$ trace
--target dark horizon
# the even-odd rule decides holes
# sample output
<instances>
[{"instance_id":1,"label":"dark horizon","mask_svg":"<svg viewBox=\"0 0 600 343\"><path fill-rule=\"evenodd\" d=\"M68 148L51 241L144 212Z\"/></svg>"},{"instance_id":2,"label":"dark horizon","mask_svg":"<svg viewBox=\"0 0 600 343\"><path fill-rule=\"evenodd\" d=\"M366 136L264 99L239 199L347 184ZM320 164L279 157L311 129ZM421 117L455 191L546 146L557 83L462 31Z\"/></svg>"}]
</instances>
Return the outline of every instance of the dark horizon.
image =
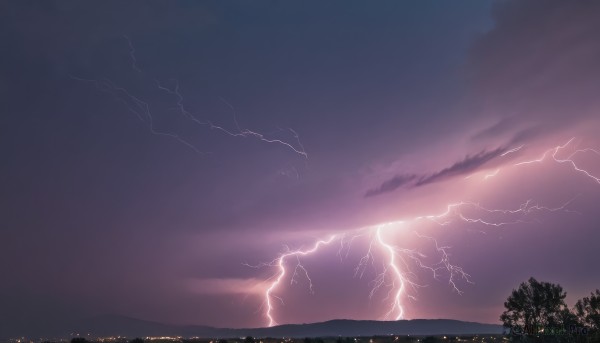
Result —
<instances>
[{"instance_id":1,"label":"dark horizon","mask_svg":"<svg viewBox=\"0 0 600 343\"><path fill-rule=\"evenodd\" d=\"M531 277L564 286L568 307L600 287L598 210L600 202L600 42L600 2L539 0L527 1L347 1L257 2L235 1L9 1L0 2L0 151L5 160L0 167L0 196L3 222L0 237L0 332L25 329L33 323L76 321L108 313L162 323L240 328L336 319L379 320L444 318L499 324L505 300L518 285Z\"/></svg>"},{"instance_id":2,"label":"dark horizon","mask_svg":"<svg viewBox=\"0 0 600 343\"><path fill-rule=\"evenodd\" d=\"M263 338L270 337L304 338L349 337L387 336L391 333L402 336L411 336L420 335L424 336L455 335L483 335L487 334L500 335L504 330L502 326L497 324L487 324L444 319L419 319L391 321L336 319L323 322L290 324L286 324L270 327L248 328L218 328L206 326L186 326L172 325L118 316L98 316L60 327L31 329L19 335L10 335L4 334L0 339L20 337L31 340L54 340L81 337L92 340L118 336L128 339L139 337L165 337L202 338L207 339L224 338L229 339L243 337Z\"/></svg>"}]
</instances>

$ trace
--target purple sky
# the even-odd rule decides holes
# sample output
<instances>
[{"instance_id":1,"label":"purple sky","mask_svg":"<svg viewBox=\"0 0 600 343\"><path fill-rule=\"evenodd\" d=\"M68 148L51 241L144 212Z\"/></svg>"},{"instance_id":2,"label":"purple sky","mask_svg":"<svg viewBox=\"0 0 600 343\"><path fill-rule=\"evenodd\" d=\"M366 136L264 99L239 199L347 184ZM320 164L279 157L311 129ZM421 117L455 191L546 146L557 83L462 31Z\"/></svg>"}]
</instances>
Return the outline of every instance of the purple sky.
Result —
<instances>
[{"instance_id":1,"label":"purple sky","mask_svg":"<svg viewBox=\"0 0 600 343\"><path fill-rule=\"evenodd\" d=\"M532 1L402 1L327 1L278 2L210 1L144 2L10 1L0 4L0 86L1 131L0 206L4 225L0 232L0 331L16 331L42 321L115 314L168 323L240 327L268 325L264 294L278 274L278 267L250 268L273 260L290 249L309 249L318 239L336 238L311 255L285 260L288 272L272 291L273 314L278 323L313 322L337 318L394 319L398 309L390 308L400 285L389 265L390 256L376 240L377 224L404 221L385 228L385 242L394 246L397 264L409 281L422 286L400 294L404 318L445 318L498 323L503 302L513 288L531 276L563 285L569 305L600 286L598 211L600 202L600 97L600 26L598 1ZM472 283L456 278L457 293L449 283L451 272L443 265L436 278L410 258L418 250L422 264L435 267L443 256L425 236L435 238L449 255L450 263L468 273ZM469 202L443 218L414 218L445 213L449 204ZM293 284L290 278L299 260L312 280L314 295L302 268ZM368 297L380 272L386 275L381 289ZM490 213L472 204L490 209L519 210L529 213ZM366 255L365 272L355 270Z\"/></svg>"}]
</instances>

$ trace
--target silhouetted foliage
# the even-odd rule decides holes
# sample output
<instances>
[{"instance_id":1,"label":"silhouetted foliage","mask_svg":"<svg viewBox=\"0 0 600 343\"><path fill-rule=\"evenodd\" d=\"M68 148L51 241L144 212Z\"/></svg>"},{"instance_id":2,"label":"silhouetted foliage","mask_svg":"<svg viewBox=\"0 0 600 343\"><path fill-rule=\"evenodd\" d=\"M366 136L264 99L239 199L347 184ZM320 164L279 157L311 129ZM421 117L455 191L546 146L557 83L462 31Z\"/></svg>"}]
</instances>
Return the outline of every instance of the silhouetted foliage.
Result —
<instances>
[{"instance_id":1,"label":"silhouetted foliage","mask_svg":"<svg viewBox=\"0 0 600 343\"><path fill-rule=\"evenodd\" d=\"M255 341L255 339L251 336L247 336L246 338L245 336L244 342L247 343L254 343Z\"/></svg>"},{"instance_id":2,"label":"silhouetted foliage","mask_svg":"<svg viewBox=\"0 0 600 343\"><path fill-rule=\"evenodd\" d=\"M558 314L559 322L560 323L562 324L564 328L569 328L576 327L580 325L580 321L578 319L577 315L568 309L565 308Z\"/></svg>"},{"instance_id":3,"label":"silhouetted foliage","mask_svg":"<svg viewBox=\"0 0 600 343\"><path fill-rule=\"evenodd\" d=\"M218 343L227 343L229 342L225 339L220 339L219 338Z\"/></svg>"},{"instance_id":4,"label":"silhouetted foliage","mask_svg":"<svg viewBox=\"0 0 600 343\"><path fill-rule=\"evenodd\" d=\"M88 342L85 338L81 337L75 337L77 338L72 338L70 342L73 343L88 343Z\"/></svg>"},{"instance_id":5,"label":"silhouetted foliage","mask_svg":"<svg viewBox=\"0 0 600 343\"><path fill-rule=\"evenodd\" d=\"M591 330L596 331L600 330L600 290L596 288L596 291L591 293L591 297L585 297L577 302L575 306L575 313L580 322Z\"/></svg>"},{"instance_id":6,"label":"silhouetted foliage","mask_svg":"<svg viewBox=\"0 0 600 343\"><path fill-rule=\"evenodd\" d=\"M132 339L129 343L144 343L144 340L141 338L136 338Z\"/></svg>"},{"instance_id":7,"label":"silhouetted foliage","mask_svg":"<svg viewBox=\"0 0 600 343\"><path fill-rule=\"evenodd\" d=\"M432 336L428 336L423 339L423 343L434 343L438 341L435 337Z\"/></svg>"},{"instance_id":8,"label":"silhouetted foliage","mask_svg":"<svg viewBox=\"0 0 600 343\"><path fill-rule=\"evenodd\" d=\"M535 333L538 329L543 328L563 326L565 320L571 320L568 314L568 309L564 301L566 294L560 285L544 282L539 282L533 277L521 284L518 289L512 291L512 293L504 304L506 309L500 317L505 327L516 328L523 330L529 333Z\"/></svg>"}]
</instances>

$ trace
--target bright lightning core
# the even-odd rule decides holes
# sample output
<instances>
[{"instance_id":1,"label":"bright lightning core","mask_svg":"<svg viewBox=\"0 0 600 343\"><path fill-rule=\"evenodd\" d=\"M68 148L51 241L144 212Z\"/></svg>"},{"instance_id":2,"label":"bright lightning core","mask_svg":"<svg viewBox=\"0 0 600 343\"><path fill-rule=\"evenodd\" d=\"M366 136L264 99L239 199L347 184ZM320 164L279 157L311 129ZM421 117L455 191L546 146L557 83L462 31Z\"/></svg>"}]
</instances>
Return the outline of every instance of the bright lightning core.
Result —
<instances>
[{"instance_id":1,"label":"bright lightning core","mask_svg":"<svg viewBox=\"0 0 600 343\"><path fill-rule=\"evenodd\" d=\"M297 282L298 278L306 278L310 292L315 293L315 286L307 268L303 265L303 258L332 246L338 246L338 255L342 261L352 253L359 253L357 241L364 241L366 247L354 270L354 277L362 278L367 268L374 268L376 276L369 282L371 289L368 295L370 300L378 291L383 293L387 310L381 313L381 319L396 320L405 318L404 300L415 299L418 288L426 286L417 276L426 271L433 279L446 281L451 290L462 295L461 284L472 283L470 275L452 261L451 256L452 247L441 244L435 237L420 234L418 222L428 222L438 226L451 228L452 223L475 224L493 229L521 223L530 223L538 221L537 215L552 212L576 212L569 208L574 198L556 207L548 207L529 200L510 208L487 208L477 203L465 201L449 204L445 212L412 218L407 220L391 222L343 232L317 241L308 247L295 250L288 249L272 261L254 267L273 267L277 271L266 281L268 285L264 294L264 316L269 326L277 325L277 312L284 303L284 299L280 295L284 287ZM573 143L572 139L566 143L547 150L540 159L518 162L507 168L517 168L543 162L546 158L568 168L573 172L573 177L586 176L597 183L599 178L589 171L581 168L574 160L575 155L587 153L598 154L597 150L572 148L572 152L564 152ZM412 247L429 243L428 253ZM501 169L497 169L493 174L497 175ZM559 157L563 152L568 157Z\"/></svg>"}]
</instances>

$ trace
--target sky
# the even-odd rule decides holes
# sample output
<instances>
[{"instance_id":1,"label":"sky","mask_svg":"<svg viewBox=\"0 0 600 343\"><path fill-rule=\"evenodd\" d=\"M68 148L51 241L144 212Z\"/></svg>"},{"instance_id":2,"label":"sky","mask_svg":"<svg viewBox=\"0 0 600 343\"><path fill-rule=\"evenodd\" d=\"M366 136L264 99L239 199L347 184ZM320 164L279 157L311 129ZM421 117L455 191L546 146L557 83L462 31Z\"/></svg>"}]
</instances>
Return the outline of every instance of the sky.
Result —
<instances>
[{"instance_id":1,"label":"sky","mask_svg":"<svg viewBox=\"0 0 600 343\"><path fill-rule=\"evenodd\" d=\"M118 1L84 2L68 1L7 1L0 3L0 176L0 331L20 333L32 327L109 314L175 324L197 324L224 327L255 327L288 323L307 323L339 318L379 320L441 318L497 323L509 292L530 277L563 285L569 306L600 286L598 211L600 202L600 101L597 95L600 88L600 3L589 1L294 1Z\"/></svg>"}]
</instances>

